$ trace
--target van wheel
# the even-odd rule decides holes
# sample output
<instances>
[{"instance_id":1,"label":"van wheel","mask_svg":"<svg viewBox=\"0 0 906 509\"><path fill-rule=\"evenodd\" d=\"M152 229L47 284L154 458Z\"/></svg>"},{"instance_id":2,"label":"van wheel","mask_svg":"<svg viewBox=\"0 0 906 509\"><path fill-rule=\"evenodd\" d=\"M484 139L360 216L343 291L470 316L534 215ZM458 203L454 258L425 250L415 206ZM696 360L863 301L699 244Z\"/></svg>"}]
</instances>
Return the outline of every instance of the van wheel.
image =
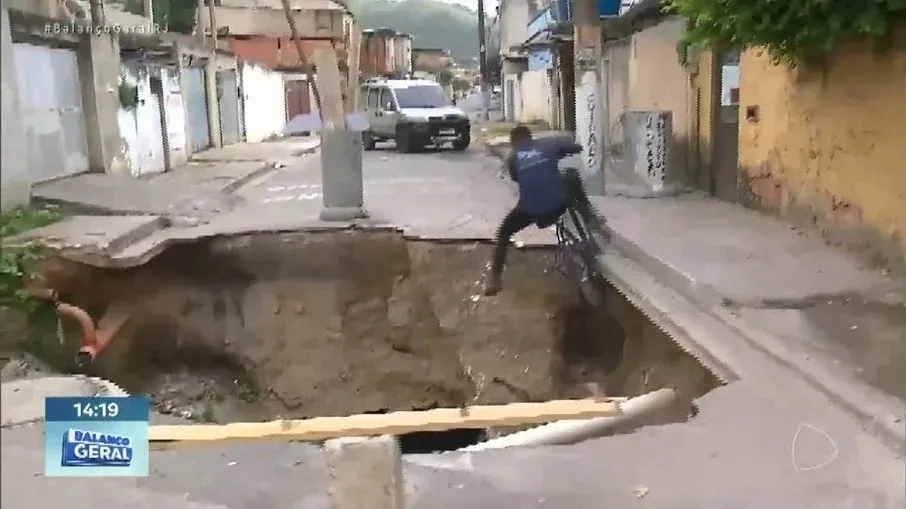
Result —
<instances>
[{"instance_id":1,"label":"van wheel","mask_svg":"<svg viewBox=\"0 0 906 509\"><path fill-rule=\"evenodd\" d=\"M373 136L370 131L364 131L362 134L362 140L363 148L367 151L375 149L376 142Z\"/></svg>"},{"instance_id":2,"label":"van wheel","mask_svg":"<svg viewBox=\"0 0 906 509\"><path fill-rule=\"evenodd\" d=\"M467 134L462 137L456 140L452 144L453 150L461 151L465 150L469 147L470 143L470 136Z\"/></svg>"}]
</instances>

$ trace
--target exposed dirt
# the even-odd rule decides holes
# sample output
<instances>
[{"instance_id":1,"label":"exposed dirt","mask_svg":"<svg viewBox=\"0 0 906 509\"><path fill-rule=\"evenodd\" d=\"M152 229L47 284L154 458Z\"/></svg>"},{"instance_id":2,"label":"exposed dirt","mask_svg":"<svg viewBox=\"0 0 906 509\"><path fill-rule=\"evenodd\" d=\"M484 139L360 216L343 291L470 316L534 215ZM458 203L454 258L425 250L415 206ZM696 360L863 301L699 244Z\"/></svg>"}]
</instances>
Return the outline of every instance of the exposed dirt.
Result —
<instances>
[{"instance_id":1,"label":"exposed dirt","mask_svg":"<svg viewBox=\"0 0 906 509\"><path fill-rule=\"evenodd\" d=\"M102 374L133 391L153 394L161 407L199 420L227 421L351 414L479 403L502 403L588 396L585 382L597 382L609 395L633 395L669 385L681 387L691 400L718 384L700 365L680 351L625 301L612 294L614 315L585 302L577 288L554 271L552 251L514 250L507 267L505 291L495 298L475 300L481 270L490 255L490 246L479 244L456 245L406 241L396 233L334 232L238 237L176 247L139 269L115 272L51 263L46 267L49 279L69 300L99 315L111 301L126 302L133 308L132 317L97 365Z\"/></svg>"}]
</instances>

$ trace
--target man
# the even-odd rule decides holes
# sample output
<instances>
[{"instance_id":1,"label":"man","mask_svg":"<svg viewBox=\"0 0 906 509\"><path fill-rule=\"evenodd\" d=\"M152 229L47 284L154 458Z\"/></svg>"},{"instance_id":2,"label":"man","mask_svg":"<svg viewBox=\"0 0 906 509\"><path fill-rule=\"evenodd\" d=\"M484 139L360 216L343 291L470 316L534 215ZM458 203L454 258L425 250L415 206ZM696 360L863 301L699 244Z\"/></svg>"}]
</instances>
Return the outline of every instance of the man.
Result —
<instances>
[{"instance_id":1,"label":"man","mask_svg":"<svg viewBox=\"0 0 906 509\"><path fill-rule=\"evenodd\" d=\"M532 224L544 229L555 223L570 205L574 207L590 229L606 237L607 233L600 221L593 212L577 169L571 168L561 175L558 164L562 158L581 152L582 147L570 139L558 137L534 139L528 126L518 125L510 131L511 152L505 163L510 177L518 184L519 196L517 204L504 218L498 230L496 244L490 272L485 284L484 295L497 295L502 288L502 276L507 252L512 236Z\"/></svg>"}]
</instances>

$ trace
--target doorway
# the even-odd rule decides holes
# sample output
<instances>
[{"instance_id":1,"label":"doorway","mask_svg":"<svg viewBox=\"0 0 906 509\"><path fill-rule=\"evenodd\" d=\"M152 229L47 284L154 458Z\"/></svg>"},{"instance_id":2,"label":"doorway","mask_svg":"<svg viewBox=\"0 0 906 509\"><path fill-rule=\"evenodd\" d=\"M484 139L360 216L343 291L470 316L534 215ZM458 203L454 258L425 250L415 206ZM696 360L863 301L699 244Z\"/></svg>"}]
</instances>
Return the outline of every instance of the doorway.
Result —
<instances>
[{"instance_id":1,"label":"doorway","mask_svg":"<svg viewBox=\"0 0 906 509\"><path fill-rule=\"evenodd\" d=\"M563 41L558 47L559 76L563 93L561 95L561 101L562 129L571 132L575 132L576 128L575 95L575 84L573 46L572 41Z\"/></svg>"},{"instance_id":2,"label":"doorway","mask_svg":"<svg viewBox=\"0 0 906 509\"><path fill-rule=\"evenodd\" d=\"M712 74L712 128L713 149L710 193L719 199L735 203L740 201L740 173L738 163L739 108L739 74L740 52L735 50L716 51Z\"/></svg>"}]
</instances>

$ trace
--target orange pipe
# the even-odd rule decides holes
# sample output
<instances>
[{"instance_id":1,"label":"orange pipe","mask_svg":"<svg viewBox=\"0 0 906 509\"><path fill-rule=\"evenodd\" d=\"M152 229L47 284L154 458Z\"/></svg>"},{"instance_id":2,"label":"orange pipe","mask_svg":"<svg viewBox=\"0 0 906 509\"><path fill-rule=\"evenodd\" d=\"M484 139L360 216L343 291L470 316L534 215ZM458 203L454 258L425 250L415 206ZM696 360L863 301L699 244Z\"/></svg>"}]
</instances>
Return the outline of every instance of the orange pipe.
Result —
<instances>
[{"instance_id":1,"label":"orange pipe","mask_svg":"<svg viewBox=\"0 0 906 509\"><path fill-rule=\"evenodd\" d=\"M80 353L86 353L93 360L110 342L113 336L124 322L128 315L124 315L114 320L111 328L104 327L104 330L99 331L90 315L85 311L77 306L59 301L56 291L48 288L29 288L29 293L34 297L52 303L58 316L70 318L79 324L81 331L81 342ZM102 322L109 321L102 318ZM105 314L105 319L109 315Z\"/></svg>"},{"instance_id":2,"label":"orange pipe","mask_svg":"<svg viewBox=\"0 0 906 509\"><path fill-rule=\"evenodd\" d=\"M111 343L114 336L124 324L130 316L128 312L115 304L111 304L108 308L98 324L96 331L95 341L93 345L83 345L80 351L89 354L93 360L107 346Z\"/></svg>"}]
</instances>

